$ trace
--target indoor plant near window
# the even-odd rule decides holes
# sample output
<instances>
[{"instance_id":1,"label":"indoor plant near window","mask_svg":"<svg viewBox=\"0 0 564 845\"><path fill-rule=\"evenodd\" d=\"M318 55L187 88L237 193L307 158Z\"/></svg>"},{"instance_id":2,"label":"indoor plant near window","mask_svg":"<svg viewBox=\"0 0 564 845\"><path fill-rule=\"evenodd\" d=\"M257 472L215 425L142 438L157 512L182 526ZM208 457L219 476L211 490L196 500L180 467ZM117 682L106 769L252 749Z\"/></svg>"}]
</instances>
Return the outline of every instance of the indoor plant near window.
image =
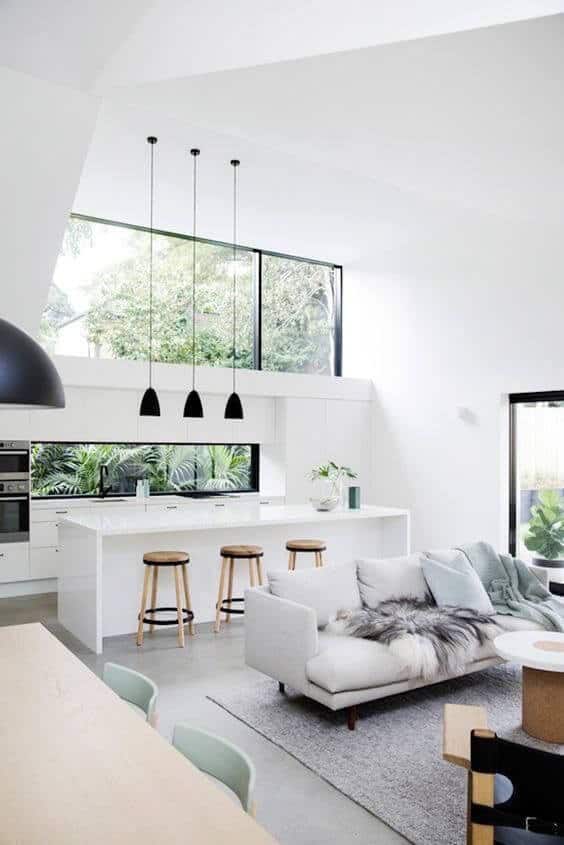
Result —
<instances>
[{"instance_id":1,"label":"indoor plant near window","mask_svg":"<svg viewBox=\"0 0 564 845\"><path fill-rule=\"evenodd\" d=\"M564 568L564 501L557 490L542 490L539 495L538 504L534 505L531 511L532 515L524 541L526 548L534 553L533 561L535 565L553 568Z\"/></svg>"},{"instance_id":2,"label":"indoor plant near window","mask_svg":"<svg viewBox=\"0 0 564 845\"><path fill-rule=\"evenodd\" d=\"M343 483L346 478L354 479L358 476L350 467L337 465L334 461L330 461L326 464L317 466L312 469L310 475L310 479L314 482L321 482L323 490L319 496L310 498L312 504L316 510L325 511L330 511L342 503L343 491Z\"/></svg>"}]
</instances>

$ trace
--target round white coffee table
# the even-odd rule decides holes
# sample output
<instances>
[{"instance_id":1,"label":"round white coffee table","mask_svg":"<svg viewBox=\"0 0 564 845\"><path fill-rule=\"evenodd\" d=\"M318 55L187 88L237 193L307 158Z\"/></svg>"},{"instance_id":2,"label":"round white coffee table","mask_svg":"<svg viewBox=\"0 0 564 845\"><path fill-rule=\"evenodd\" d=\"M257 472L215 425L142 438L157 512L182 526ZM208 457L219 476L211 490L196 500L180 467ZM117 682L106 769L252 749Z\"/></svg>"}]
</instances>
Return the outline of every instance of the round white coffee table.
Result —
<instances>
[{"instance_id":1,"label":"round white coffee table","mask_svg":"<svg viewBox=\"0 0 564 845\"><path fill-rule=\"evenodd\" d=\"M523 665L522 694L522 728L530 735L545 741L560 744L564 743L564 633L540 631L522 631L502 634L493 640L496 651L503 659Z\"/></svg>"}]
</instances>

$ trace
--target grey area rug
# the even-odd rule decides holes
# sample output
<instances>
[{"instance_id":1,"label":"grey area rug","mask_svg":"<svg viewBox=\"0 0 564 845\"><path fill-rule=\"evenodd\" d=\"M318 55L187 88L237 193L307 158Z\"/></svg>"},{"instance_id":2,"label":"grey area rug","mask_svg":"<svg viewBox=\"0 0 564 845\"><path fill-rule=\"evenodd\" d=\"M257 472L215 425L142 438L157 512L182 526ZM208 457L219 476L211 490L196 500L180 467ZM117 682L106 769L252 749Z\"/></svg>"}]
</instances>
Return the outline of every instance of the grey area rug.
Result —
<instances>
[{"instance_id":1,"label":"grey area rug","mask_svg":"<svg viewBox=\"0 0 564 845\"><path fill-rule=\"evenodd\" d=\"M262 677L240 689L208 698L287 752L343 793L389 825L415 845L465 845L466 775L463 769L442 761L442 716L444 703L478 704L487 708L490 727L503 737L563 754L564 747L534 741L521 731L521 672L516 666L502 665L478 673L360 706L356 732L347 730L345 711L334 713L290 690L281 696L276 682Z\"/></svg>"}]
</instances>

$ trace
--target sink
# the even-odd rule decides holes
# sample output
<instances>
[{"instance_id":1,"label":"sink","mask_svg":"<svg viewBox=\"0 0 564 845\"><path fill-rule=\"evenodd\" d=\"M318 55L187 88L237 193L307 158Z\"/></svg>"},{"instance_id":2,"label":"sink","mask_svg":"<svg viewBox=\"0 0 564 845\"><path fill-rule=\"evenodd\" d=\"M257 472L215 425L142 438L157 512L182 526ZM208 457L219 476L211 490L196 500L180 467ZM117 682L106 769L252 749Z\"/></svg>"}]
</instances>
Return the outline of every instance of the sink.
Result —
<instances>
[{"instance_id":1,"label":"sink","mask_svg":"<svg viewBox=\"0 0 564 845\"><path fill-rule=\"evenodd\" d=\"M108 503L123 502L128 501L124 498L104 497L100 497L92 500L93 502L100 503Z\"/></svg>"}]
</instances>

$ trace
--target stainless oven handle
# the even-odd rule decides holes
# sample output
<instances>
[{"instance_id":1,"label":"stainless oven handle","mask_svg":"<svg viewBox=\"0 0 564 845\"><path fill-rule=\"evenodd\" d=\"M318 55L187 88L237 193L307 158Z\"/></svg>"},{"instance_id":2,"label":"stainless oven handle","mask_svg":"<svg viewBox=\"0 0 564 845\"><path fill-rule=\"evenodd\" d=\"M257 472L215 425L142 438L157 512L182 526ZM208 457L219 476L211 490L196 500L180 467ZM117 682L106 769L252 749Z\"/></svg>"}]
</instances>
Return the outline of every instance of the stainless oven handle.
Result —
<instances>
[{"instance_id":1,"label":"stainless oven handle","mask_svg":"<svg viewBox=\"0 0 564 845\"><path fill-rule=\"evenodd\" d=\"M8 455L9 456L13 455L20 456L26 456L29 454L28 451L24 450L0 450L0 457L4 455Z\"/></svg>"},{"instance_id":2,"label":"stainless oven handle","mask_svg":"<svg viewBox=\"0 0 564 845\"><path fill-rule=\"evenodd\" d=\"M23 501L28 501L28 497L24 496L10 497L5 497L1 495L0 496L0 503L2 502Z\"/></svg>"}]
</instances>

